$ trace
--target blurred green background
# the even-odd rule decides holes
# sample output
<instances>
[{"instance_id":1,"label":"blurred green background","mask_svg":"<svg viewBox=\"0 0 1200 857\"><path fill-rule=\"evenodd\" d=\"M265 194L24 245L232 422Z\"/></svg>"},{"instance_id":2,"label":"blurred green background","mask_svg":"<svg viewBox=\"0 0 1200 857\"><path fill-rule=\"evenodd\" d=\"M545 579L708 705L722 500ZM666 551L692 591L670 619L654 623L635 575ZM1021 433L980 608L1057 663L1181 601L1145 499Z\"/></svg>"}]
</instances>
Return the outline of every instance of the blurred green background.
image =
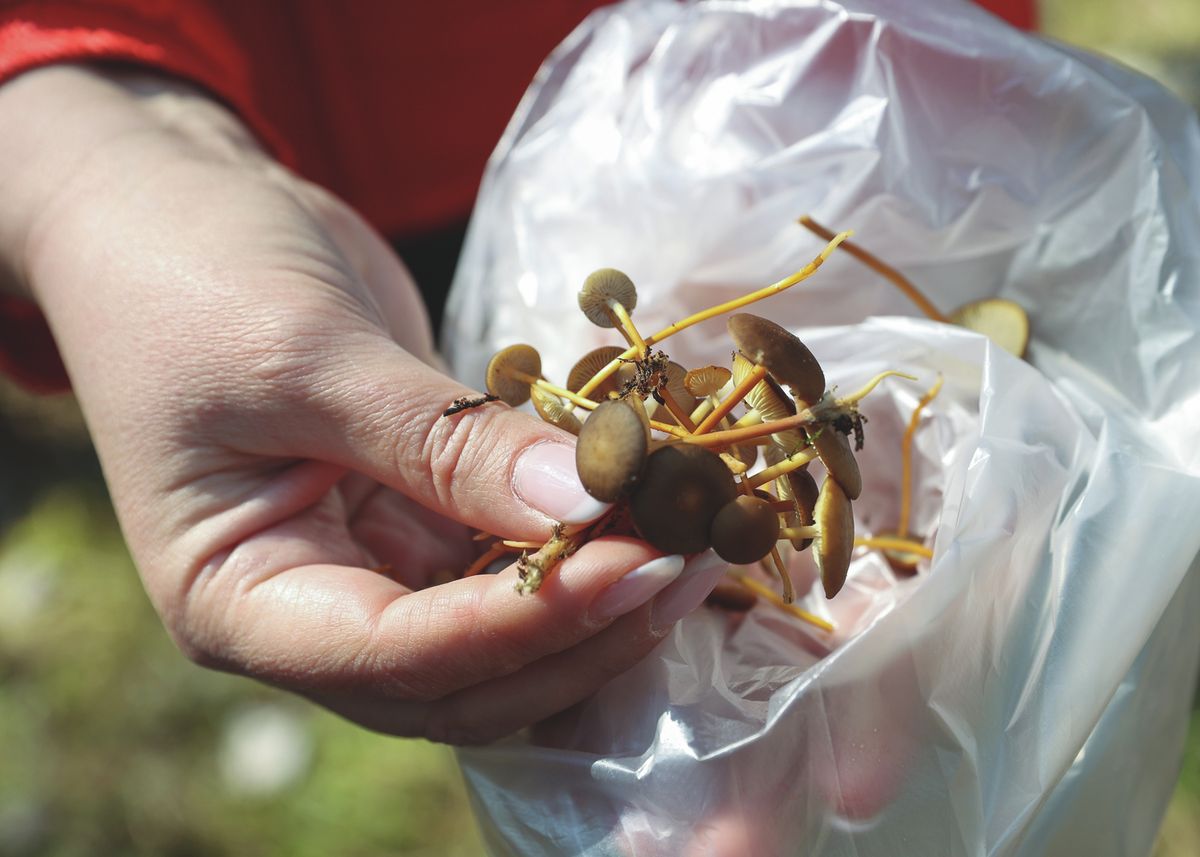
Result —
<instances>
[{"instance_id":1,"label":"blurred green background","mask_svg":"<svg viewBox=\"0 0 1200 857\"><path fill-rule=\"evenodd\" d=\"M423 742L388 739L368 733L282 693L190 665L177 653L148 604L120 538L78 410L69 397L31 398L0 379L0 768L0 857L11 855L248 855L478 855L484 853L450 751ZM1196 0L1043 0L1043 31L1054 37L1109 54L1164 81L1193 104L1200 104L1200 2ZM1157 857L1200 856L1200 699L1198 695L1183 770L1156 848Z\"/></svg>"}]
</instances>

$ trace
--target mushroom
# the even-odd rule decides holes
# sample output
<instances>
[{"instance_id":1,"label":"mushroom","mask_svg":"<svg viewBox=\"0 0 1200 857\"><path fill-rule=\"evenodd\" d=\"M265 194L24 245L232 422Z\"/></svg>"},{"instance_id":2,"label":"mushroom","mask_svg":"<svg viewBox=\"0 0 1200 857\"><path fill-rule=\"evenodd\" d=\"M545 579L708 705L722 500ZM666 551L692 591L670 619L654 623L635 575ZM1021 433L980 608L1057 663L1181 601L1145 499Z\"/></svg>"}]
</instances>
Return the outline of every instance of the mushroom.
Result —
<instances>
[{"instance_id":1,"label":"mushroom","mask_svg":"<svg viewBox=\"0 0 1200 857\"><path fill-rule=\"evenodd\" d=\"M535 385L528 388L535 411L544 421L578 436L582 426L582 422L576 414L566 408L563 403L561 398Z\"/></svg>"},{"instance_id":2,"label":"mushroom","mask_svg":"<svg viewBox=\"0 0 1200 857\"><path fill-rule=\"evenodd\" d=\"M991 298L969 303L955 310L948 316L940 312L916 286L895 268L849 240L843 240L841 245L843 249L893 284L920 308L928 318L945 323L951 323L982 334L1017 357L1023 357L1029 340L1029 325L1028 314L1020 305L1007 299ZM802 216L798 222L827 241L836 237L833 232L817 223L810 216Z\"/></svg>"},{"instance_id":3,"label":"mushroom","mask_svg":"<svg viewBox=\"0 0 1200 857\"><path fill-rule=\"evenodd\" d=\"M730 382L732 375L730 370L720 366L711 365L687 371L683 380L684 387L693 398L701 400L691 415L694 421L701 420L719 403L716 397L721 389Z\"/></svg>"},{"instance_id":4,"label":"mushroom","mask_svg":"<svg viewBox=\"0 0 1200 857\"><path fill-rule=\"evenodd\" d=\"M601 268L588 275L578 296L578 303L585 316L595 325L605 328L616 328L621 330L630 346L636 347L639 357L646 357L647 345L633 323L629 314L636 307L637 291L632 281L625 273L613 268Z\"/></svg>"},{"instance_id":5,"label":"mushroom","mask_svg":"<svg viewBox=\"0 0 1200 857\"><path fill-rule=\"evenodd\" d=\"M950 320L955 324L982 334L1004 349L1018 357L1023 357L1028 344L1030 331L1028 315L1020 305L1010 300L997 298L991 298L968 303L951 313Z\"/></svg>"},{"instance_id":6,"label":"mushroom","mask_svg":"<svg viewBox=\"0 0 1200 857\"><path fill-rule=\"evenodd\" d=\"M486 371L486 385L488 392L499 397L502 401L516 408L530 399L530 387L538 381L541 373L541 360L539 352L528 344L515 344L502 349L491 358Z\"/></svg>"},{"instance_id":7,"label":"mushroom","mask_svg":"<svg viewBox=\"0 0 1200 857\"><path fill-rule=\"evenodd\" d=\"M576 467L581 483L590 495L603 502L614 502L629 492L637 482L646 463L650 437L649 420L640 399L630 398L623 400L608 400L600 404L589 416L580 430L576 448Z\"/></svg>"},{"instance_id":8,"label":"mushroom","mask_svg":"<svg viewBox=\"0 0 1200 857\"><path fill-rule=\"evenodd\" d=\"M843 434L832 425L826 424L809 435L810 442L830 475L836 480L851 500L859 499L863 487L861 473L847 436Z\"/></svg>"},{"instance_id":9,"label":"mushroom","mask_svg":"<svg viewBox=\"0 0 1200 857\"><path fill-rule=\"evenodd\" d=\"M577 361L568 373L566 386L571 391L578 392L596 375L612 361L621 357L624 350L616 346L601 346L590 351ZM618 394L626 381L633 377L634 369L631 361L589 392L591 398L601 401L613 394Z\"/></svg>"},{"instance_id":10,"label":"mushroom","mask_svg":"<svg viewBox=\"0 0 1200 857\"><path fill-rule=\"evenodd\" d=\"M780 383L790 387L794 398L805 407L818 402L825 392L825 376L816 358L800 339L784 328L762 317L747 313L738 313L727 319L727 328L738 350L754 364L764 367Z\"/></svg>"},{"instance_id":11,"label":"mushroom","mask_svg":"<svg viewBox=\"0 0 1200 857\"><path fill-rule=\"evenodd\" d=\"M751 410L745 419L737 421L739 426L784 419L797 413L795 403L770 376L766 376L746 394L745 400ZM799 429L788 429L771 435L772 442L789 455L808 445L805 436ZM733 377L737 383L750 375L754 369L754 364L739 352L733 355Z\"/></svg>"},{"instance_id":12,"label":"mushroom","mask_svg":"<svg viewBox=\"0 0 1200 857\"><path fill-rule=\"evenodd\" d=\"M719 509L713 521L710 536L713 549L722 558L731 563L742 565L757 562L769 556L779 537L780 527L779 515L773 508L771 500L759 495L739 495Z\"/></svg>"},{"instance_id":13,"label":"mushroom","mask_svg":"<svg viewBox=\"0 0 1200 857\"><path fill-rule=\"evenodd\" d=\"M641 480L630 497L630 511L637 530L651 545L667 553L696 553L709 547L712 522L719 510L738 494L733 477L718 455L702 447L680 443L669 443L652 452L646 460Z\"/></svg>"},{"instance_id":14,"label":"mushroom","mask_svg":"<svg viewBox=\"0 0 1200 857\"><path fill-rule=\"evenodd\" d=\"M789 540L815 538L814 555L827 598L833 598L844 584L854 547L854 521L851 501L835 479L826 478L821 487L814 511L814 525L798 527L785 527L780 530L780 537Z\"/></svg>"},{"instance_id":15,"label":"mushroom","mask_svg":"<svg viewBox=\"0 0 1200 857\"><path fill-rule=\"evenodd\" d=\"M819 490L815 478L806 470L794 470L776 480L777 491L781 500L791 500L792 508L784 514L787 527L800 527L813 525L815 521L815 508L819 495ZM813 539L805 538L790 539L793 548L797 551L803 551L811 545Z\"/></svg>"}]
</instances>

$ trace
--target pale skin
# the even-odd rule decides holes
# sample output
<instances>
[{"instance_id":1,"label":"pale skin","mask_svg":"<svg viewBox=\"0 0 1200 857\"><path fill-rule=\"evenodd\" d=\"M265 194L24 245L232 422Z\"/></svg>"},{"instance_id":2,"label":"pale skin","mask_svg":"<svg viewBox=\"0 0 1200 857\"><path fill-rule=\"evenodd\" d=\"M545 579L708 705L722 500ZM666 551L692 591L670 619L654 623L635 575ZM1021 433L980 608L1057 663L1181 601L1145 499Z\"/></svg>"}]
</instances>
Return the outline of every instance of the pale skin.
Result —
<instances>
[{"instance_id":1,"label":"pale skin","mask_svg":"<svg viewBox=\"0 0 1200 857\"><path fill-rule=\"evenodd\" d=\"M180 649L200 664L247 675L298 692L371 729L453 743L488 742L573 705L643 657L671 628L666 616L654 616L655 592L613 616L596 606L610 585L658 555L633 539L601 539L567 560L534 598L514 593L515 569L431 586L434 575L468 565L473 529L542 542L553 520L514 491L514 461L537 444L574 442L538 420L496 404L440 419L452 399L475 392L439 373L426 316L412 281L386 244L344 203L272 162L232 113L191 87L146 75L64 66L29 72L0 89L0 289L32 297L48 317L92 434L123 530L151 599Z\"/></svg>"}]
</instances>

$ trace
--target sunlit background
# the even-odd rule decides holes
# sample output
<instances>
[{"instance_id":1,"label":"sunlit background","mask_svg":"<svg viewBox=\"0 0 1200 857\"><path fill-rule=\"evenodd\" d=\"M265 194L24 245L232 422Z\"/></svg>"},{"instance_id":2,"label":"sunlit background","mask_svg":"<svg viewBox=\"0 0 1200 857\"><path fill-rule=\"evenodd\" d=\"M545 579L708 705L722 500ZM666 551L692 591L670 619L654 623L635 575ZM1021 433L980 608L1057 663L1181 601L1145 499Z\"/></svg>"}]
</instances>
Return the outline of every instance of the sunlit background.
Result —
<instances>
[{"instance_id":1,"label":"sunlit background","mask_svg":"<svg viewBox=\"0 0 1200 857\"><path fill-rule=\"evenodd\" d=\"M0 381L0 855L237 855L254 854L451 857L484 853L451 754L444 748L372 735L280 692L191 666L176 652L147 602L119 535L81 419L70 398L32 398ZM1200 2L1188 0L1042 0L1043 31L1058 39L1101 51L1160 79L1194 104L1200 104ZM1200 701L1198 696L1180 782L1160 834L1157 857L1200 856Z\"/></svg>"}]
</instances>

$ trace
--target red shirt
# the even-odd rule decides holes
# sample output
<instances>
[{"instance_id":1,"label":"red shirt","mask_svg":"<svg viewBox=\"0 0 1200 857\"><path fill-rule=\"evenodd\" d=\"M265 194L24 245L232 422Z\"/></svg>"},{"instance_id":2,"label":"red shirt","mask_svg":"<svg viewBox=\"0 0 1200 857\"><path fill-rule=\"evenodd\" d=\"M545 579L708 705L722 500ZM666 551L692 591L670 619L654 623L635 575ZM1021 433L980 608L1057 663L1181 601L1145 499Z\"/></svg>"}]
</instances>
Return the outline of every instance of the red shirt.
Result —
<instances>
[{"instance_id":1,"label":"red shirt","mask_svg":"<svg viewBox=\"0 0 1200 857\"><path fill-rule=\"evenodd\" d=\"M353 0L48 0L44 2L0 1L0 83L30 68L61 61L114 60L140 63L196 82L229 104L283 162L346 199L380 231L393 237L453 223L468 214L487 158L541 61L600 0ZM68 382L43 319L28 303L0 295L0 371L37 390L65 390ZM1034 0L981 0L981 4L1021 27L1034 27Z\"/></svg>"}]
</instances>

